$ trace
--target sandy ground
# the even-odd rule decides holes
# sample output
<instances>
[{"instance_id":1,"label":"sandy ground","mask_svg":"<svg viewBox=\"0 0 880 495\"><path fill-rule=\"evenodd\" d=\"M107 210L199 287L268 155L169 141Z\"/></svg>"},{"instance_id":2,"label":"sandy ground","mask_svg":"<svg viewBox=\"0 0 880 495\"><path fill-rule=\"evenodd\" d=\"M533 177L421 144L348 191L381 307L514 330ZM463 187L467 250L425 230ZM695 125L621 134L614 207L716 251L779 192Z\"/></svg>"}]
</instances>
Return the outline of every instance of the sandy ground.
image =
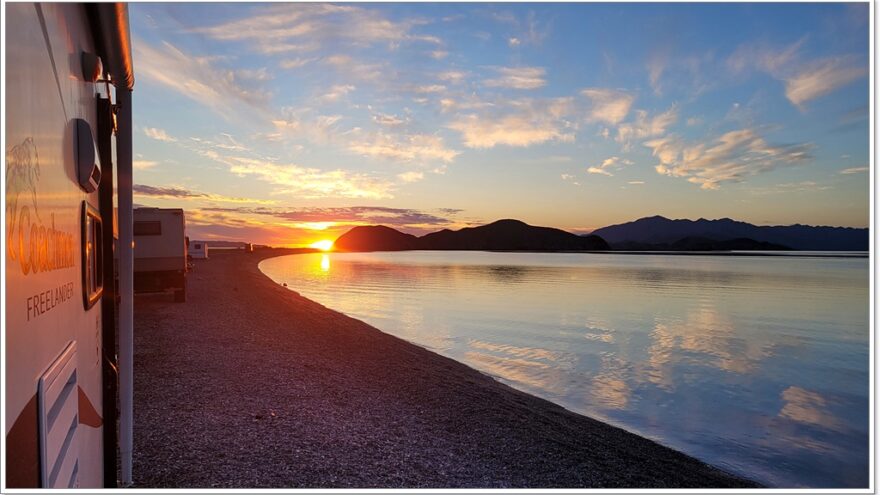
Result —
<instances>
[{"instance_id":1,"label":"sandy ground","mask_svg":"<svg viewBox=\"0 0 880 495\"><path fill-rule=\"evenodd\" d=\"M176 305L170 294L135 297L135 390L134 476L137 487L744 487L756 485L724 473L690 457L614 427L568 411L549 402L515 390L467 366L408 343L302 297L273 283L256 268L259 260L287 252L276 250L212 254L211 260L198 261L190 277L188 302Z\"/></svg>"}]
</instances>

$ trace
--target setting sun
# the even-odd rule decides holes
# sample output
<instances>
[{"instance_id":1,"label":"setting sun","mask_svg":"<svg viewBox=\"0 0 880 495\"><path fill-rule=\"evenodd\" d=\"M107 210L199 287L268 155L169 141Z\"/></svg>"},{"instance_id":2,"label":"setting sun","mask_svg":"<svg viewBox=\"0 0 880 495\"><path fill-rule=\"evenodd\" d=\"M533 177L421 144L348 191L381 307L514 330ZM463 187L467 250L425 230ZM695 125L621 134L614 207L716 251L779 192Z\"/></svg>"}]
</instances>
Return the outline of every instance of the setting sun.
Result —
<instances>
[{"instance_id":1,"label":"setting sun","mask_svg":"<svg viewBox=\"0 0 880 495\"><path fill-rule=\"evenodd\" d=\"M328 251L332 249L334 241L328 240L321 240L311 244L310 247L324 251Z\"/></svg>"}]
</instances>

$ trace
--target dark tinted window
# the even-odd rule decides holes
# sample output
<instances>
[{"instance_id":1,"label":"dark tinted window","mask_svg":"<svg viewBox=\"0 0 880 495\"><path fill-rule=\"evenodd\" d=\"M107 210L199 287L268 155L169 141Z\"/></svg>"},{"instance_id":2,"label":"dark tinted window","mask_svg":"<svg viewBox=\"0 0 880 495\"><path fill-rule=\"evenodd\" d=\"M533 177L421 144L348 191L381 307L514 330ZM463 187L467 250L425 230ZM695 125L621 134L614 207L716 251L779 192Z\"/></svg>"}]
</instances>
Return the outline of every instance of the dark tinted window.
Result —
<instances>
[{"instance_id":1,"label":"dark tinted window","mask_svg":"<svg viewBox=\"0 0 880 495\"><path fill-rule=\"evenodd\" d=\"M133 225L133 235L137 236L140 235L161 235L161 221L136 221Z\"/></svg>"}]
</instances>

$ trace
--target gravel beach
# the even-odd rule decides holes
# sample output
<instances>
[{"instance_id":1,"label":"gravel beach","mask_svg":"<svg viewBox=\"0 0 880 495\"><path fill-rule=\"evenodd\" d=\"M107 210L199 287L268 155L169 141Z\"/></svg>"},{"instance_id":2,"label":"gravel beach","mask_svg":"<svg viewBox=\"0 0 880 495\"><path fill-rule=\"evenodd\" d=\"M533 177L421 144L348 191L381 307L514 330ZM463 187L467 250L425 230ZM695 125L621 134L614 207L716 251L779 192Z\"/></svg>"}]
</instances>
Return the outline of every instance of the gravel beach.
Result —
<instances>
[{"instance_id":1,"label":"gravel beach","mask_svg":"<svg viewBox=\"0 0 880 495\"><path fill-rule=\"evenodd\" d=\"M467 366L384 333L364 323L331 310L272 282L257 267L259 260L293 251L266 249L252 253L212 251L210 260L197 261L188 281L188 302L175 304L170 294L135 296L134 478L136 487L423 488L586 487L755 487L754 483L727 474L679 452L511 388Z\"/></svg>"}]
</instances>

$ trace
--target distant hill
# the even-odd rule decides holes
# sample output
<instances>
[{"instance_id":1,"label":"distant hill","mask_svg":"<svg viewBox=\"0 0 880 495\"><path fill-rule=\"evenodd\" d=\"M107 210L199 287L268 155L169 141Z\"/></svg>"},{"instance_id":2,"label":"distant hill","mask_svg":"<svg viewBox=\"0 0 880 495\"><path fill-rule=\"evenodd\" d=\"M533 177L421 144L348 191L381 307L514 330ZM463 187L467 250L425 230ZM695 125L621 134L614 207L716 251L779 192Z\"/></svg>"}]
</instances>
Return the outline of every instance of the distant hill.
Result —
<instances>
[{"instance_id":1,"label":"distant hill","mask_svg":"<svg viewBox=\"0 0 880 495\"><path fill-rule=\"evenodd\" d=\"M671 243L652 244L627 241L614 244L614 250L636 251L759 251L779 251L792 250L788 246L758 241L746 238L740 238L720 241L701 237L687 237Z\"/></svg>"},{"instance_id":2,"label":"distant hill","mask_svg":"<svg viewBox=\"0 0 880 495\"><path fill-rule=\"evenodd\" d=\"M334 243L334 248L341 251L395 251L419 249L417 237L410 234L403 233L389 227L379 225L377 226L361 226L353 228L338 238Z\"/></svg>"},{"instance_id":3,"label":"distant hill","mask_svg":"<svg viewBox=\"0 0 880 495\"><path fill-rule=\"evenodd\" d=\"M580 236L558 229L532 226L517 220L501 220L479 227L466 228L455 231L446 229L420 237L416 237L385 226L374 226L356 227L339 237L334 244L335 249L345 251L394 251L415 249L428 250L486 250L509 251L570 251L609 250L609 245L601 238L594 235Z\"/></svg>"},{"instance_id":4,"label":"distant hill","mask_svg":"<svg viewBox=\"0 0 880 495\"><path fill-rule=\"evenodd\" d=\"M746 239L789 247L794 250L825 251L867 251L869 247L869 234L868 229L841 227L811 226L798 224L789 226L759 226L727 218L715 220L700 219L695 221L685 219L673 220L660 216L653 216L622 224L609 226L593 231L591 235L598 235L610 243L617 250L626 243L657 244L671 244L686 238L702 238L717 241L727 241L737 239Z\"/></svg>"}]
</instances>

